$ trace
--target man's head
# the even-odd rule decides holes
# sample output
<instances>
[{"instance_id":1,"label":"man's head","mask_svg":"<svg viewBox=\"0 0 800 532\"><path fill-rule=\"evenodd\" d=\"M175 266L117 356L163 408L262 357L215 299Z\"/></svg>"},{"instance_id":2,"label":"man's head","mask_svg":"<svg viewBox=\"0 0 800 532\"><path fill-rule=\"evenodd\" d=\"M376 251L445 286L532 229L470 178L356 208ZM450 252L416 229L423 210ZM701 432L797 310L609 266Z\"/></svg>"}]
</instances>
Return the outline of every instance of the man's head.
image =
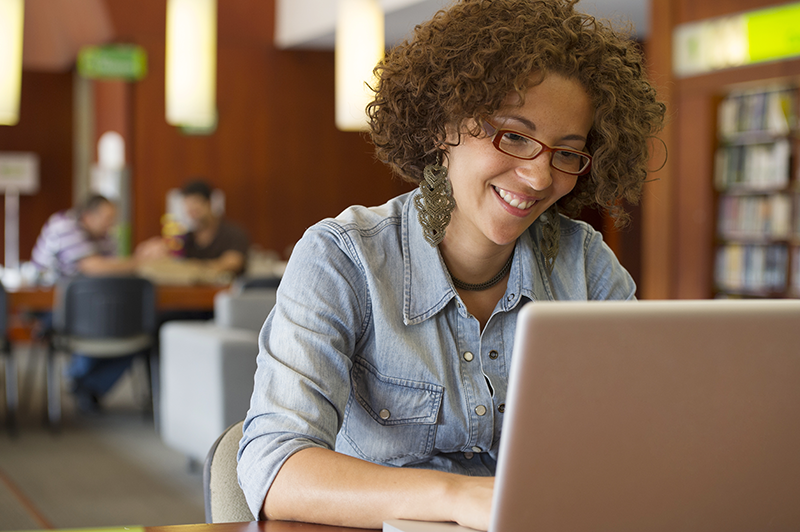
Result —
<instances>
[{"instance_id":1,"label":"man's head","mask_svg":"<svg viewBox=\"0 0 800 532\"><path fill-rule=\"evenodd\" d=\"M184 207L187 215L192 222L197 227L202 227L208 225L215 217L212 210L211 203L212 188L205 181L199 180L193 180L185 185L181 192L184 202Z\"/></svg>"},{"instance_id":2,"label":"man's head","mask_svg":"<svg viewBox=\"0 0 800 532\"><path fill-rule=\"evenodd\" d=\"M109 200L103 196L96 194L87 198L84 202L78 209L78 216L80 222L90 235L94 238L101 238L105 237L116 222L117 212L116 206Z\"/></svg>"}]
</instances>

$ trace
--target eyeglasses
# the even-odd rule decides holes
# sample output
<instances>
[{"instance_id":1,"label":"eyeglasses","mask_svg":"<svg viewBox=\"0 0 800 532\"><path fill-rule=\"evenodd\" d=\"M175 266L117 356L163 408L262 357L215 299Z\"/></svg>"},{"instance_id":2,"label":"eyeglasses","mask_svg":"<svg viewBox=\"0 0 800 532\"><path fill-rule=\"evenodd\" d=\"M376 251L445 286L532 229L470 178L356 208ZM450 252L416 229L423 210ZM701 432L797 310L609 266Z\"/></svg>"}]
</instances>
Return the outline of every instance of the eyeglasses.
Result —
<instances>
[{"instance_id":1,"label":"eyeglasses","mask_svg":"<svg viewBox=\"0 0 800 532\"><path fill-rule=\"evenodd\" d=\"M589 171L592 159L590 155L579 151L565 148L552 148L540 141L523 133L514 130L497 128L487 121L484 121L484 128L488 135L492 136L492 142L496 149L503 153L519 159L530 160L534 159L543 153L551 152L550 166L564 173L572 175L582 175Z\"/></svg>"}]
</instances>

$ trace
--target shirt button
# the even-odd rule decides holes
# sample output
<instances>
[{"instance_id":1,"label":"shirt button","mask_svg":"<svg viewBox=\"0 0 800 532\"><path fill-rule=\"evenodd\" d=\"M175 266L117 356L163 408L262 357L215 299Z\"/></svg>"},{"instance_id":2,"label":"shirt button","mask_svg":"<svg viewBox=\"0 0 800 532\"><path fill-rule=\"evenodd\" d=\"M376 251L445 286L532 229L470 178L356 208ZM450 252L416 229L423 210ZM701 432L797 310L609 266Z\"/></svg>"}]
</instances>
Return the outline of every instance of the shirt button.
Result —
<instances>
[{"instance_id":1,"label":"shirt button","mask_svg":"<svg viewBox=\"0 0 800 532\"><path fill-rule=\"evenodd\" d=\"M503 403L502 403L498 406L498 410L500 413L504 413L505 408L505 404Z\"/></svg>"},{"instance_id":2,"label":"shirt button","mask_svg":"<svg viewBox=\"0 0 800 532\"><path fill-rule=\"evenodd\" d=\"M473 446L471 450L477 453L483 452L481 448L477 446Z\"/></svg>"},{"instance_id":3,"label":"shirt button","mask_svg":"<svg viewBox=\"0 0 800 532\"><path fill-rule=\"evenodd\" d=\"M384 420L386 420L390 418L390 411L386 409L382 409L379 413L380 418Z\"/></svg>"},{"instance_id":4,"label":"shirt button","mask_svg":"<svg viewBox=\"0 0 800 532\"><path fill-rule=\"evenodd\" d=\"M463 354L464 361L470 362L474 359L474 355L470 352L468 351Z\"/></svg>"},{"instance_id":5,"label":"shirt button","mask_svg":"<svg viewBox=\"0 0 800 532\"><path fill-rule=\"evenodd\" d=\"M473 458L474 454L471 452L466 452L465 451L464 456L467 460L471 460Z\"/></svg>"},{"instance_id":6,"label":"shirt button","mask_svg":"<svg viewBox=\"0 0 800 532\"><path fill-rule=\"evenodd\" d=\"M516 295L512 293L507 296L507 300L510 302L514 300L515 296Z\"/></svg>"},{"instance_id":7,"label":"shirt button","mask_svg":"<svg viewBox=\"0 0 800 532\"><path fill-rule=\"evenodd\" d=\"M478 405L475 409L475 411L478 416L482 416L486 414L487 410L485 406L481 405Z\"/></svg>"},{"instance_id":8,"label":"shirt button","mask_svg":"<svg viewBox=\"0 0 800 532\"><path fill-rule=\"evenodd\" d=\"M497 359L498 357L499 356L497 351L495 350L491 350L489 353L489 358L493 360Z\"/></svg>"}]
</instances>

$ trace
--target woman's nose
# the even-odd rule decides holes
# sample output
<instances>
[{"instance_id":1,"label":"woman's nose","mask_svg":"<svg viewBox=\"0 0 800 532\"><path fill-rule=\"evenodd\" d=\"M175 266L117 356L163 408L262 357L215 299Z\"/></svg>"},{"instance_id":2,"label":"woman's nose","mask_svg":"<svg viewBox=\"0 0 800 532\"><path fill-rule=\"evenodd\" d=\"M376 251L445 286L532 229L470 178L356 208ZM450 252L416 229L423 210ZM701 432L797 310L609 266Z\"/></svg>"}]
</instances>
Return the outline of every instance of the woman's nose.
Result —
<instances>
[{"instance_id":1,"label":"woman's nose","mask_svg":"<svg viewBox=\"0 0 800 532\"><path fill-rule=\"evenodd\" d=\"M543 153L533 159L527 160L521 160L517 170L518 175L525 179L533 189L538 191L547 189L553 183L552 174L552 169L550 165L550 153Z\"/></svg>"}]
</instances>

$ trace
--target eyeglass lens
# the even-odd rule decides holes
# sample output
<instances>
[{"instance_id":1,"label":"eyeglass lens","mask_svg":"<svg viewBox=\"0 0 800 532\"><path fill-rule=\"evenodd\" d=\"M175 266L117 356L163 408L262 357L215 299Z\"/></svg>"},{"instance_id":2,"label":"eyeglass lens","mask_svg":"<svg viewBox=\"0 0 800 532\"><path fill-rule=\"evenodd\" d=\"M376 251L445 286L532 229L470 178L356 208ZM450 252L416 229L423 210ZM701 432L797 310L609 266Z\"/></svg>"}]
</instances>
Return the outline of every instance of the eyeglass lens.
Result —
<instances>
[{"instance_id":1,"label":"eyeglass lens","mask_svg":"<svg viewBox=\"0 0 800 532\"><path fill-rule=\"evenodd\" d=\"M540 154L544 147L540 142L532 138L508 131L503 131L497 146L500 150L510 155L526 159L532 158ZM552 154L551 165L555 168L562 171L570 173L579 173L586 169L591 160L586 156L572 151L553 149Z\"/></svg>"}]
</instances>

